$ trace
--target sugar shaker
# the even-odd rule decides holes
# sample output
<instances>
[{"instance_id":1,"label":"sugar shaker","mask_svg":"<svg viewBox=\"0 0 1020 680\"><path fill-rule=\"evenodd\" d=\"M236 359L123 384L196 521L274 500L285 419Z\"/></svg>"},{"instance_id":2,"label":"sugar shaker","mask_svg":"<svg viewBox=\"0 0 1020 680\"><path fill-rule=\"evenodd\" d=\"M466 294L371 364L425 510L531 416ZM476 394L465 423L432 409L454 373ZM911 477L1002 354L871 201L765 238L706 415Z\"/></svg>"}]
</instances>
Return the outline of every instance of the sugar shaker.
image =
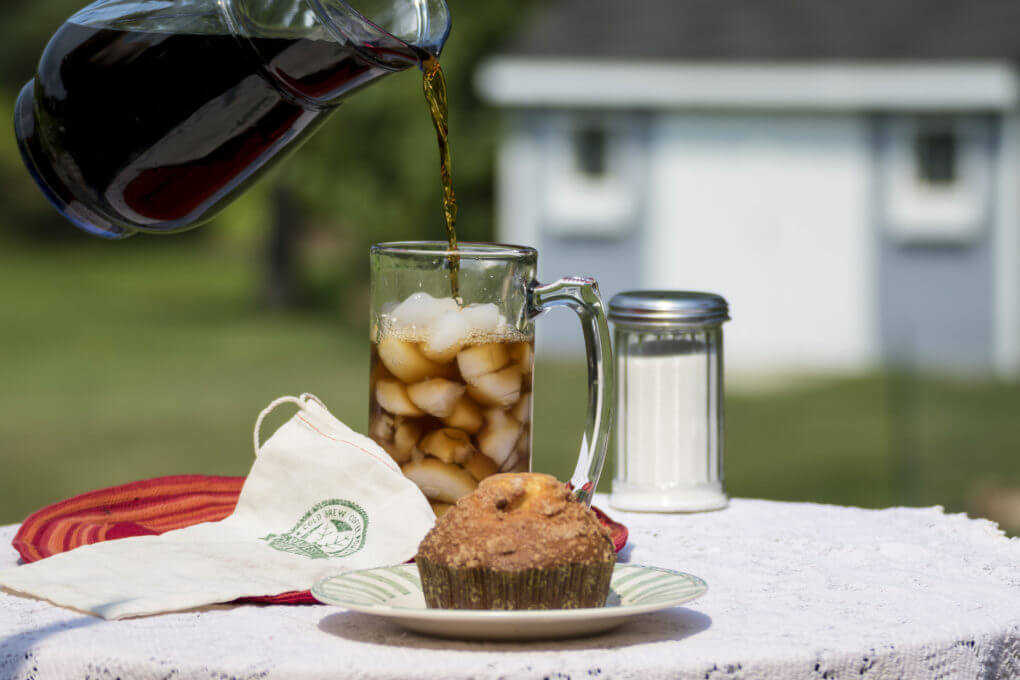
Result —
<instances>
[{"instance_id":1,"label":"sugar shaker","mask_svg":"<svg viewBox=\"0 0 1020 680\"><path fill-rule=\"evenodd\" d=\"M727 506L723 475L723 346L722 324L729 319L727 300L711 293L671 291L636 291L617 294L609 304L609 320L613 325L617 373L615 451L616 469L609 503L620 510L659 512L693 512L719 509Z\"/></svg>"}]
</instances>

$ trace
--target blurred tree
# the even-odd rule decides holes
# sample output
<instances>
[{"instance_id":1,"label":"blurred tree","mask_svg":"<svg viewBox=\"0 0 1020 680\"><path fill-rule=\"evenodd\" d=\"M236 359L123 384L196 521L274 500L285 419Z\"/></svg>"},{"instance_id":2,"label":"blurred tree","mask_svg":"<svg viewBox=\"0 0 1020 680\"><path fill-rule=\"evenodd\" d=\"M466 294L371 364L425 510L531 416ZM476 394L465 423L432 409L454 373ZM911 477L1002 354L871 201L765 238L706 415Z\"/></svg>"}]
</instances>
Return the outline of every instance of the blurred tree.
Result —
<instances>
[{"instance_id":1,"label":"blurred tree","mask_svg":"<svg viewBox=\"0 0 1020 680\"><path fill-rule=\"evenodd\" d=\"M264 305L274 308L287 308L293 306L296 302L298 275L296 268L295 248L300 222L294 192L288 184L283 182L276 182L272 192L273 214L265 248L265 272L262 297Z\"/></svg>"}]
</instances>

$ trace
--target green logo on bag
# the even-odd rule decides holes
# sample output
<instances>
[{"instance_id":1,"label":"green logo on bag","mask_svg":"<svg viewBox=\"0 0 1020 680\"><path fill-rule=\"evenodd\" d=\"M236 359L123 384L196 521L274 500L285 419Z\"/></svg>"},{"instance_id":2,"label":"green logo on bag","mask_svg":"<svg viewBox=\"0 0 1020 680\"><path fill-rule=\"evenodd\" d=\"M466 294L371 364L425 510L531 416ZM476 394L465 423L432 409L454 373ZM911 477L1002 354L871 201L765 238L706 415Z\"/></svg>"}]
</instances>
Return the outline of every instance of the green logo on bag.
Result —
<instances>
[{"instance_id":1,"label":"green logo on bag","mask_svg":"<svg viewBox=\"0 0 1020 680\"><path fill-rule=\"evenodd\" d=\"M365 543L368 517L365 511L356 503L346 500L330 499L317 504L308 511L289 532L281 534L270 534L262 538L274 549L299 555L312 559L323 559L345 557L353 554L362 549Z\"/></svg>"}]
</instances>

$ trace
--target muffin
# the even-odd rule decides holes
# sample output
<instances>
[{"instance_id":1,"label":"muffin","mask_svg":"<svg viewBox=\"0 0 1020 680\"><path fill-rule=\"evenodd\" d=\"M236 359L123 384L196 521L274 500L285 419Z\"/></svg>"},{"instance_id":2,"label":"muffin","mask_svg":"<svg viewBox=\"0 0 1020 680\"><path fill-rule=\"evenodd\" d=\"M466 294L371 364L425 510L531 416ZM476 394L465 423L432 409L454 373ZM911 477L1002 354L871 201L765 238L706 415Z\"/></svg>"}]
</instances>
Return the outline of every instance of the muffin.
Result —
<instances>
[{"instance_id":1,"label":"muffin","mask_svg":"<svg viewBox=\"0 0 1020 680\"><path fill-rule=\"evenodd\" d=\"M605 605L616 556L611 536L585 504L573 498L566 486L550 475L531 473L511 473L494 475L481 481L476 491L462 498L442 516L420 545L416 558L427 605L431 608L481 609L544 609L601 607Z\"/></svg>"}]
</instances>

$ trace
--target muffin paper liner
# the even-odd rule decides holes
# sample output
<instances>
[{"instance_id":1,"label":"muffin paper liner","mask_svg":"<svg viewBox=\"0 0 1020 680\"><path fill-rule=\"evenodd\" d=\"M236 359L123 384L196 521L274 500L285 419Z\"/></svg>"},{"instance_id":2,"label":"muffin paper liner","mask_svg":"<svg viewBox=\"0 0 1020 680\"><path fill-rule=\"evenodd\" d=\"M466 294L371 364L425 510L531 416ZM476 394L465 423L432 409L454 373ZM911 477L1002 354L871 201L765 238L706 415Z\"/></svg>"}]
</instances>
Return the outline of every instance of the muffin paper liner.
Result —
<instances>
[{"instance_id":1,"label":"muffin paper liner","mask_svg":"<svg viewBox=\"0 0 1020 680\"><path fill-rule=\"evenodd\" d=\"M441 565L419 557L417 563L427 607L434 608L515 610L590 608L604 606L607 598L615 560L591 564L571 564L555 567L514 571L493 569L484 567L460 568Z\"/></svg>"}]
</instances>

